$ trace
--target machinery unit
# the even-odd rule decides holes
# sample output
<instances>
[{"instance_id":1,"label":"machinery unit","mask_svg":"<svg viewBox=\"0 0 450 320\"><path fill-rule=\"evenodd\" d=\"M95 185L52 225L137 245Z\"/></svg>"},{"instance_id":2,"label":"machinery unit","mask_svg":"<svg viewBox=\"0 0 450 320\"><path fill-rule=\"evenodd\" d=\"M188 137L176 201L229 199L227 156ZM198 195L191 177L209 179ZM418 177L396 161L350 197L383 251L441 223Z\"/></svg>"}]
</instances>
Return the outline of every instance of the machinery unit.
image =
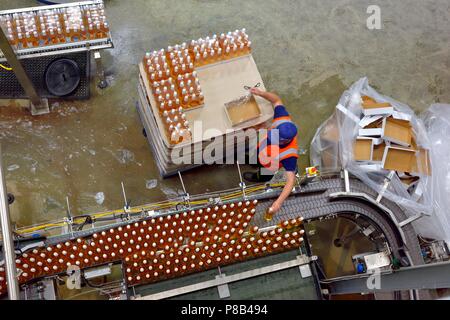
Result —
<instances>
[{"instance_id":1,"label":"machinery unit","mask_svg":"<svg viewBox=\"0 0 450 320\"><path fill-rule=\"evenodd\" d=\"M90 52L95 52L94 56L97 63L97 72L101 79L101 83L105 86L103 70L100 59L100 50L114 47L105 14L103 0L94 0L55 5L34 7L0 11L0 24L16 56L20 60L38 95L42 98L57 98L84 99L89 98L90 64L91 57ZM0 97L5 99L26 98L25 91L20 84L13 70L9 70L10 66L7 61L7 57L0 51L0 63L4 66L0 80Z\"/></svg>"}]
</instances>

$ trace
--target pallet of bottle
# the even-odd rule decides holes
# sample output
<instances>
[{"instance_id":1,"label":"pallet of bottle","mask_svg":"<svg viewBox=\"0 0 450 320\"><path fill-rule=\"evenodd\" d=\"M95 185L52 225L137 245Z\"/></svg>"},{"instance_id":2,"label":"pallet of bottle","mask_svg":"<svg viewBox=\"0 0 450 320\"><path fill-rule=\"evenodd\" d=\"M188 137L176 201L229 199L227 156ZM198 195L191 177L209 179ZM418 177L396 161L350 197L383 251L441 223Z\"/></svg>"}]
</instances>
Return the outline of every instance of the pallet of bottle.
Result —
<instances>
[{"instance_id":1,"label":"pallet of bottle","mask_svg":"<svg viewBox=\"0 0 450 320\"><path fill-rule=\"evenodd\" d=\"M170 112L175 106L178 111L179 107L177 103L170 102L162 110L157 100L158 95L154 94L143 63L139 64L139 86L142 96L140 104L142 114L141 119L149 134L154 131L157 142L154 148L165 157L169 154L173 148L183 148L200 144L202 150L221 133L226 149L237 147L234 145L227 145L234 140L226 137L236 135L244 130L260 126L265 127L266 122L273 117L273 107L263 99L256 99L263 114L258 118L238 126L233 127L227 118L224 108L224 104L246 93L244 86L260 83L263 89L264 85L253 58L250 54L215 65L206 66L200 69L197 74L204 96L205 102L202 106L194 108L185 108L181 106L184 114L191 130L193 123L202 123L202 134L191 135L190 139L179 140L177 144L171 140L171 136L166 133L171 124L166 122L165 110L170 117ZM170 90L170 81L164 79L164 85ZM210 131L214 136L203 133L210 128L215 129Z\"/></svg>"},{"instance_id":2,"label":"pallet of bottle","mask_svg":"<svg viewBox=\"0 0 450 320\"><path fill-rule=\"evenodd\" d=\"M215 35L211 38L207 37L204 39L201 38L195 41L191 42L191 47L193 48L194 64L197 70L205 66L209 66L242 57L251 54L251 42L249 39L245 29L239 30L225 34L222 33L220 36Z\"/></svg>"},{"instance_id":3,"label":"pallet of bottle","mask_svg":"<svg viewBox=\"0 0 450 320\"><path fill-rule=\"evenodd\" d=\"M179 104L186 108L195 108L203 105L204 101L204 96L197 75L196 69L203 66L217 63L250 54L251 52L251 43L244 29L217 36L217 35L190 41L190 44L184 43L180 45L170 46L166 49L146 53L143 59L143 65L160 109L171 108L167 104ZM169 83L167 87L160 83L166 81Z\"/></svg>"},{"instance_id":4,"label":"pallet of bottle","mask_svg":"<svg viewBox=\"0 0 450 320\"><path fill-rule=\"evenodd\" d=\"M162 120L159 114L155 114L146 93L142 78L140 78L140 83L138 87L139 98L137 102L136 107L150 147L153 153L154 159L161 176L165 178L176 175L180 172L184 172L200 166L196 159L201 158L204 148L223 148L223 150L228 150L232 149L241 150L245 150L246 141L240 138L245 134L242 131L230 133L229 138L218 141L199 141L195 143L191 143L193 136L189 143L181 143L174 145L170 145L167 136L159 129L163 127ZM247 144L256 143L256 140L251 140ZM183 161L178 161L183 158Z\"/></svg>"},{"instance_id":5,"label":"pallet of bottle","mask_svg":"<svg viewBox=\"0 0 450 320\"><path fill-rule=\"evenodd\" d=\"M170 76L166 78L159 78L156 81L153 76L147 77L150 83L152 93L158 105L158 108L162 114L163 111L181 107L184 109L190 109L203 106L204 102L204 95L200 85L196 71Z\"/></svg>"},{"instance_id":6,"label":"pallet of bottle","mask_svg":"<svg viewBox=\"0 0 450 320\"><path fill-rule=\"evenodd\" d=\"M236 30L233 32L223 33L219 36L215 34L211 37L201 38L197 40L193 40L188 44L183 42L181 45L169 46L167 49L167 53L171 56L177 57L181 51L185 58L190 57L195 68L208 65L246 55L251 54L251 43L245 29L240 30Z\"/></svg>"},{"instance_id":7,"label":"pallet of bottle","mask_svg":"<svg viewBox=\"0 0 450 320\"><path fill-rule=\"evenodd\" d=\"M172 77L165 79L161 79L152 83L150 81L142 63L139 66L140 69L139 82L145 97L145 103L152 111L151 113L158 124L159 130L165 137L165 141L169 141L171 145L176 145L182 142L187 142L191 140L191 130L189 121L187 120L185 111L189 109L185 103L181 103L180 97L178 94L178 86Z\"/></svg>"},{"instance_id":8,"label":"pallet of bottle","mask_svg":"<svg viewBox=\"0 0 450 320\"><path fill-rule=\"evenodd\" d=\"M87 47L91 45L101 48L112 47L109 25L106 18L103 1L98 0L94 1L86 1L63 5L54 5L13 10L0 11L0 24L4 31L10 43L16 51L18 56L33 54L42 51L49 51L74 47Z\"/></svg>"},{"instance_id":9,"label":"pallet of bottle","mask_svg":"<svg viewBox=\"0 0 450 320\"><path fill-rule=\"evenodd\" d=\"M147 53L143 60L143 64L147 80L149 81L152 93L155 97L158 108L161 112L175 108L181 107L185 109L200 107L204 104L204 95L200 85L197 73L194 69L192 62L188 62L190 58L188 57L185 62L181 56L178 62L168 60L163 50L157 52ZM184 62L188 63L187 67Z\"/></svg>"}]
</instances>

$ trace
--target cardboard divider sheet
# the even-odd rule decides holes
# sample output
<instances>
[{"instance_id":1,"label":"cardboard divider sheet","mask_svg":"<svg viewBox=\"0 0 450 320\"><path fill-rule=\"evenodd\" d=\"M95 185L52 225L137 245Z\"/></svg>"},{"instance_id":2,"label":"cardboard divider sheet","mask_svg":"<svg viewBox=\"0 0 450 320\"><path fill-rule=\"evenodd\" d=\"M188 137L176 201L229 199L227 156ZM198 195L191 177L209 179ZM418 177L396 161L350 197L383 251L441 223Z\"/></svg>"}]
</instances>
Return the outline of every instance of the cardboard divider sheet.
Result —
<instances>
[{"instance_id":1,"label":"cardboard divider sheet","mask_svg":"<svg viewBox=\"0 0 450 320\"><path fill-rule=\"evenodd\" d=\"M406 172L411 172L415 162L417 162L416 155L416 150L387 146L384 153L383 160L383 168L387 170L392 170Z\"/></svg>"},{"instance_id":2,"label":"cardboard divider sheet","mask_svg":"<svg viewBox=\"0 0 450 320\"><path fill-rule=\"evenodd\" d=\"M373 140L371 139L366 139L358 138L355 142L353 147L354 153L354 159L357 161L371 161L372 159L373 145Z\"/></svg>"},{"instance_id":3,"label":"cardboard divider sheet","mask_svg":"<svg viewBox=\"0 0 450 320\"><path fill-rule=\"evenodd\" d=\"M383 124L383 133L382 138L385 140L407 147L411 146L412 136L412 129L411 125L409 121L394 119L390 117L384 119Z\"/></svg>"},{"instance_id":4,"label":"cardboard divider sheet","mask_svg":"<svg viewBox=\"0 0 450 320\"><path fill-rule=\"evenodd\" d=\"M373 161L377 162L381 162L383 159L384 152L386 147L386 145L383 141L382 143L378 145L374 145L373 149L372 160Z\"/></svg>"}]
</instances>

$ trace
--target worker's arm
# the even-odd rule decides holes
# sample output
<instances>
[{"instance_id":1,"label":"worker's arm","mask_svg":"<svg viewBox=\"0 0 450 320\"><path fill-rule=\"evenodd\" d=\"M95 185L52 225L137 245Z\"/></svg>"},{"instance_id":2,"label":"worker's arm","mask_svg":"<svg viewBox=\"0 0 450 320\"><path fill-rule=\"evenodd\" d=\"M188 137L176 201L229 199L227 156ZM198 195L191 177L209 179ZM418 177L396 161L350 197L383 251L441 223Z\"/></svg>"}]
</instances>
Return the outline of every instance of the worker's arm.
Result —
<instances>
[{"instance_id":1,"label":"worker's arm","mask_svg":"<svg viewBox=\"0 0 450 320\"><path fill-rule=\"evenodd\" d=\"M278 106L279 105L283 105L283 103L280 97L274 93L264 91L257 88L253 88L249 91L253 94L261 97L267 100L272 103L274 107Z\"/></svg>"},{"instance_id":2,"label":"worker's arm","mask_svg":"<svg viewBox=\"0 0 450 320\"><path fill-rule=\"evenodd\" d=\"M275 213L279 211L283 204L286 199L288 198L292 191L295 184L296 178L295 172L291 171L287 171L285 175L286 175L286 183L281 193L276 201L272 204L271 208L273 213Z\"/></svg>"}]
</instances>

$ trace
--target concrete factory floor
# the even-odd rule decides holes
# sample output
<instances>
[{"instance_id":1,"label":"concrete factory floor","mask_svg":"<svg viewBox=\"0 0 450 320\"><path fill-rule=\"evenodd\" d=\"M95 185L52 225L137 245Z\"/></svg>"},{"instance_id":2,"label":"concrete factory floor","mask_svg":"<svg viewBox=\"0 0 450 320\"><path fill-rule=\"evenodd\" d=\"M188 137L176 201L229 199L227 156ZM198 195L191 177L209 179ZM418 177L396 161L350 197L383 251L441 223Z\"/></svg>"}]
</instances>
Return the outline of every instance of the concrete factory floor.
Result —
<instances>
[{"instance_id":1,"label":"concrete factory floor","mask_svg":"<svg viewBox=\"0 0 450 320\"><path fill-rule=\"evenodd\" d=\"M124 181L128 197L136 205L161 200L178 194L181 188L177 178L164 180L160 179L152 154L141 132L142 128L135 107L137 96L137 65L146 51L160 48L210 34L246 27L254 45L253 54L267 88L279 92L300 128L300 146L307 149L316 129L332 112L340 96L347 86L362 76L368 76L372 85L383 93L409 104L417 111L425 110L431 102L450 101L450 92L442 89L450 86L450 4L447 0L432 1L379 1L383 23L381 30L371 31L366 28L366 10L371 1L352 0L316 1L312 0L294 1L211 1L137 0L133 1L105 1L116 49L104 52L104 63L107 68L109 87L103 91L93 86L91 100L79 102L52 102L52 114L33 118L26 111L16 108L0 108L0 133L8 190L16 195L16 202L12 206L12 220L21 226L65 217L65 196L69 197L73 215L118 208L123 205L120 182ZM214 166L193 171L184 175L188 191L192 194L238 186L238 176L234 166ZM1 0L0 9L34 6L37 1L27 0ZM306 154L300 160L301 167L307 165L308 158Z\"/></svg>"}]
</instances>

